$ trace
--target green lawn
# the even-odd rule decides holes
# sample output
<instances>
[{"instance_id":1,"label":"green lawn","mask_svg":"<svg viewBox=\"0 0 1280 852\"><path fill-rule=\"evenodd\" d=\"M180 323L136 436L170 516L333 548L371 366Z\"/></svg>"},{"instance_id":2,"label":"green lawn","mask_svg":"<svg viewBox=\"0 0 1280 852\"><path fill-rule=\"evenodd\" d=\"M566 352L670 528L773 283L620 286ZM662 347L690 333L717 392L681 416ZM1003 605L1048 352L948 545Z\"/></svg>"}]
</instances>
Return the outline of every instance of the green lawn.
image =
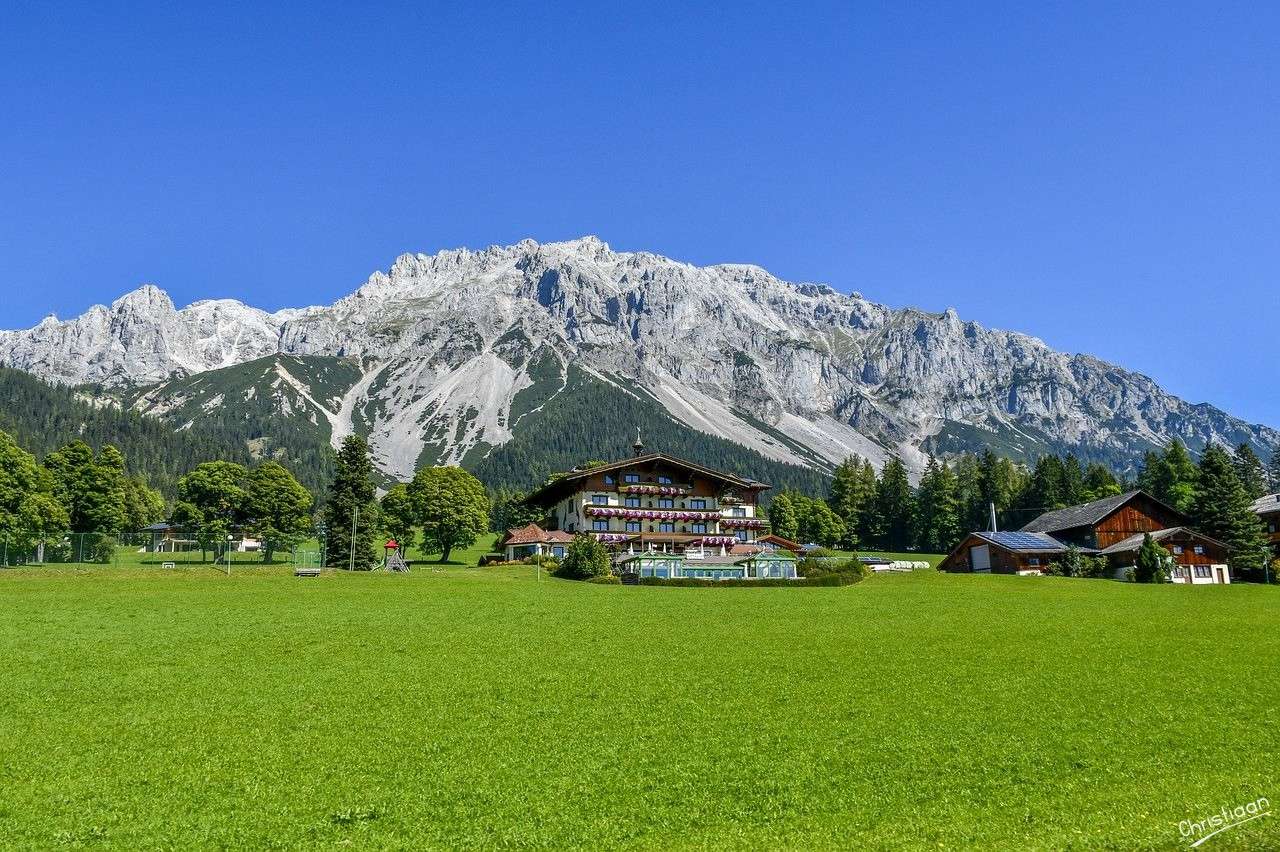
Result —
<instances>
[{"instance_id":1,"label":"green lawn","mask_svg":"<svg viewBox=\"0 0 1280 852\"><path fill-rule=\"evenodd\" d=\"M0 570L0 848L382 847L929 848L1185 848L1177 823L1265 796L1280 802L1280 593L1263 587L1143 587L1103 581L938 574L930 571L874 577L850 588L705 589L603 586L535 578L529 568L420 570L408 575L327 573L318 579L295 579L284 566L232 572L90 567ZM1268 817L1214 839L1201 848L1277 848L1280 824Z\"/></svg>"}]
</instances>

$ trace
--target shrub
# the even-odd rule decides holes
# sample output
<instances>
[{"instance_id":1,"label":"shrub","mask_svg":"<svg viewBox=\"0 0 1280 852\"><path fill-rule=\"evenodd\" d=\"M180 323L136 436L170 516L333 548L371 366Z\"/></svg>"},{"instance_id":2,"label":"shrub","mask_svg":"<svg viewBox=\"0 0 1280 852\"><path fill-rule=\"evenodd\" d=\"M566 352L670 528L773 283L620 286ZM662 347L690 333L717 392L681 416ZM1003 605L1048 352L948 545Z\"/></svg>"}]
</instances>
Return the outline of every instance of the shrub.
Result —
<instances>
[{"instance_id":1,"label":"shrub","mask_svg":"<svg viewBox=\"0 0 1280 852\"><path fill-rule=\"evenodd\" d=\"M595 537L579 532L569 545L563 559L558 565L555 573L560 576L572 579L587 579L609 575L612 569L611 562L608 551Z\"/></svg>"},{"instance_id":2,"label":"shrub","mask_svg":"<svg viewBox=\"0 0 1280 852\"><path fill-rule=\"evenodd\" d=\"M1063 565L1055 561L1052 561L1043 568L1043 573L1049 576L1071 576Z\"/></svg>"},{"instance_id":3,"label":"shrub","mask_svg":"<svg viewBox=\"0 0 1280 852\"><path fill-rule=\"evenodd\" d=\"M611 573L605 575L592 577L585 581L593 584L616 585L621 585L621 578Z\"/></svg>"},{"instance_id":4,"label":"shrub","mask_svg":"<svg viewBox=\"0 0 1280 852\"><path fill-rule=\"evenodd\" d=\"M702 578L664 578L646 577L640 578L640 584L650 586L701 587L734 587L739 588L762 587L829 587L851 585L863 579L862 575L829 573L821 575L793 580L776 578L714 580Z\"/></svg>"}]
</instances>

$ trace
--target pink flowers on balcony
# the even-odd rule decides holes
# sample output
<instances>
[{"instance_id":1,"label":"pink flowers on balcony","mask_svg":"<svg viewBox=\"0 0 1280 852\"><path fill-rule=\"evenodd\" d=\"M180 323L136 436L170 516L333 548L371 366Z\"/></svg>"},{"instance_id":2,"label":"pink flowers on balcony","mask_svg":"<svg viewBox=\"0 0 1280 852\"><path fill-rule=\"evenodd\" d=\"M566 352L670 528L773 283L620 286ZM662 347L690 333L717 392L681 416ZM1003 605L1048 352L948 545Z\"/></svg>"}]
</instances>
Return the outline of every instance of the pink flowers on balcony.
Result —
<instances>
[{"instance_id":1,"label":"pink flowers on balcony","mask_svg":"<svg viewBox=\"0 0 1280 852\"><path fill-rule=\"evenodd\" d=\"M601 517L618 517L630 520L669 520L692 521L722 521L721 515L717 511L683 510L662 510L608 507L589 505L584 508L587 515Z\"/></svg>"},{"instance_id":2,"label":"pink flowers on balcony","mask_svg":"<svg viewBox=\"0 0 1280 852\"><path fill-rule=\"evenodd\" d=\"M762 519L731 517L721 518L720 523L722 527L729 528L760 529L764 527L766 522Z\"/></svg>"},{"instance_id":3,"label":"pink flowers on balcony","mask_svg":"<svg viewBox=\"0 0 1280 852\"><path fill-rule=\"evenodd\" d=\"M688 545L693 545L700 544L704 546L714 547L719 546L732 546L738 543L737 538L730 536L706 536L700 539L690 541Z\"/></svg>"},{"instance_id":4,"label":"pink flowers on balcony","mask_svg":"<svg viewBox=\"0 0 1280 852\"><path fill-rule=\"evenodd\" d=\"M668 496L681 496L689 493L690 489L686 487L662 485L634 484L624 484L619 486L619 490L631 493L640 494L654 494Z\"/></svg>"}]
</instances>

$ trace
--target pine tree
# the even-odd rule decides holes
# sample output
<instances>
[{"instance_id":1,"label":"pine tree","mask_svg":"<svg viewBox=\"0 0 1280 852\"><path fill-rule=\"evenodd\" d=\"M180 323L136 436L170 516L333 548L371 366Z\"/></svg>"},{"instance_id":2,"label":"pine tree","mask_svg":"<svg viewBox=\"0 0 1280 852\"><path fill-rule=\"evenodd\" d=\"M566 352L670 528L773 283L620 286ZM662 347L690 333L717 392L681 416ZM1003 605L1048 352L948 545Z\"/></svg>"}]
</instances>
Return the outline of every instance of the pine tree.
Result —
<instances>
[{"instance_id":1,"label":"pine tree","mask_svg":"<svg viewBox=\"0 0 1280 852\"><path fill-rule=\"evenodd\" d=\"M1062 460L1062 497L1065 505L1070 506L1077 505L1084 502L1085 487L1084 480L1084 472L1078 458L1073 454L1068 454L1066 458Z\"/></svg>"},{"instance_id":2,"label":"pine tree","mask_svg":"<svg viewBox=\"0 0 1280 852\"><path fill-rule=\"evenodd\" d=\"M1260 580L1270 555L1264 528L1260 519L1252 510L1251 503L1237 474L1230 455L1218 445L1209 445L1201 456L1192 514L1197 528L1200 532L1225 544L1229 550L1229 563L1235 575L1242 579Z\"/></svg>"},{"instance_id":3,"label":"pine tree","mask_svg":"<svg viewBox=\"0 0 1280 852\"><path fill-rule=\"evenodd\" d=\"M794 541L799 538L799 520L793 494L786 490L773 497L768 510L769 523L772 534Z\"/></svg>"},{"instance_id":4,"label":"pine tree","mask_svg":"<svg viewBox=\"0 0 1280 852\"><path fill-rule=\"evenodd\" d=\"M1268 494L1268 477L1266 469L1251 447L1248 443L1241 443L1234 452L1232 460L1235 470L1247 497L1252 501Z\"/></svg>"},{"instance_id":5,"label":"pine tree","mask_svg":"<svg viewBox=\"0 0 1280 852\"><path fill-rule=\"evenodd\" d=\"M982 492L982 478L978 460L974 455L966 453L956 458L953 468L956 480L956 494L961 528L962 532L969 531L986 530L989 524L986 517L987 511Z\"/></svg>"},{"instance_id":6,"label":"pine tree","mask_svg":"<svg viewBox=\"0 0 1280 852\"><path fill-rule=\"evenodd\" d=\"M344 439L336 460L334 475L324 513L324 520L327 538L326 548L328 565L336 567L353 567L357 570L369 570L375 566L375 537L380 525L378 505L375 501L375 488L372 480L373 470L366 441L361 436L353 435Z\"/></svg>"},{"instance_id":7,"label":"pine tree","mask_svg":"<svg viewBox=\"0 0 1280 852\"><path fill-rule=\"evenodd\" d=\"M845 526L844 545L851 550L858 546L864 515L868 512L875 493L875 469L858 456L854 455L845 459L835 470L829 491L828 504Z\"/></svg>"},{"instance_id":8,"label":"pine tree","mask_svg":"<svg viewBox=\"0 0 1280 852\"><path fill-rule=\"evenodd\" d=\"M1089 464L1085 474L1083 502L1087 502L1121 494L1122 488L1112 471L1102 464L1095 462Z\"/></svg>"},{"instance_id":9,"label":"pine tree","mask_svg":"<svg viewBox=\"0 0 1280 852\"><path fill-rule=\"evenodd\" d=\"M1150 533L1145 533L1142 544L1136 556L1134 570L1134 578L1136 582L1145 583L1160 583L1169 581L1168 570L1169 555L1166 550L1154 541Z\"/></svg>"},{"instance_id":10,"label":"pine tree","mask_svg":"<svg viewBox=\"0 0 1280 852\"><path fill-rule=\"evenodd\" d=\"M1268 470L1270 483L1269 484L1269 493L1280 493L1280 447L1276 447L1272 449Z\"/></svg>"},{"instance_id":11,"label":"pine tree","mask_svg":"<svg viewBox=\"0 0 1280 852\"><path fill-rule=\"evenodd\" d=\"M930 456L917 492L918 522L918 546L922 551L934 553L947 553L955 546L961 536L956 478L948 465Z\"/></svg>"},{"instance_id":12,"label":"pine tree","mask_svg":"<svg viewBox=\"0 0 1280 852\"><path fill-rule=\"evenodd\" d=\"M884 549L894 552L908 550L915 540L915 499L902 461L894 455L883 466L874 505L879 544Z\"/></svg>"}]
</instances>

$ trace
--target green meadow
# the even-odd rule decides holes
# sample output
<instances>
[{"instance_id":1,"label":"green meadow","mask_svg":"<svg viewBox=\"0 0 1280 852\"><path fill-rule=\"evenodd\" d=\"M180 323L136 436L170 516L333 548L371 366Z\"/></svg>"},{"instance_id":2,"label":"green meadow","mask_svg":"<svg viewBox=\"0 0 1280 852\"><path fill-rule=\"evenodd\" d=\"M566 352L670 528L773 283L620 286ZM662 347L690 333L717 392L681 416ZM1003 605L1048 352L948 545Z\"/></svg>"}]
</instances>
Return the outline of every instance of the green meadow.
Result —
<instances>
[{"instance_id":1,"label":"green meadow","mask_svg":"<svg viewBox=\"0 0 1280 852\"><path fill-rule=\"evenodd\" d=\"M401 575L332 573L296 580L285 566L215 570L96 566L0 570L0 849L537 847L541 848L1187 848L1177 824L1266 796L1280 802L1280 593L1256 586L1188 588L1053 578L897 574L842 588L724 589L602 586L536 577L534 569L446 567ZM1280 825L1264 817L1211 840L1203 848L1276 848Z\"/></svg>"}]
</instances>

